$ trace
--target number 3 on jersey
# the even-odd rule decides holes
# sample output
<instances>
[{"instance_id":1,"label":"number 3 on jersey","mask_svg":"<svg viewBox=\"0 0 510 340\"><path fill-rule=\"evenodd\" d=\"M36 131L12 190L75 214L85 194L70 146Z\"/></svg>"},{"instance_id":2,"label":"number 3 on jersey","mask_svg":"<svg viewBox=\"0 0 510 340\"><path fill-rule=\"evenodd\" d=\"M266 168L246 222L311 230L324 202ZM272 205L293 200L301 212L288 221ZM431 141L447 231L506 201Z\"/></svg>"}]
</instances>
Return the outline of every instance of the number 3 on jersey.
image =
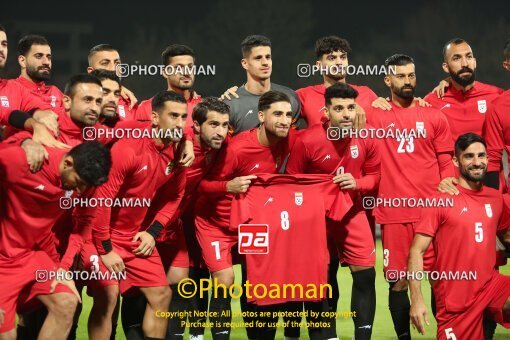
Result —
<instances>
[{"instance_id":1,"label":"number 3 on jersey","mask_svg":"<svg viewBox=\"0 0 510 340\"><path fill-rule=\"evenodd\" d=\"M397 142L398 140L400 142L397 151L399 153L410 153L414 152L414 138L411 136L408 137L410 138L397 138Z\"/></svg>"}]
</instances>

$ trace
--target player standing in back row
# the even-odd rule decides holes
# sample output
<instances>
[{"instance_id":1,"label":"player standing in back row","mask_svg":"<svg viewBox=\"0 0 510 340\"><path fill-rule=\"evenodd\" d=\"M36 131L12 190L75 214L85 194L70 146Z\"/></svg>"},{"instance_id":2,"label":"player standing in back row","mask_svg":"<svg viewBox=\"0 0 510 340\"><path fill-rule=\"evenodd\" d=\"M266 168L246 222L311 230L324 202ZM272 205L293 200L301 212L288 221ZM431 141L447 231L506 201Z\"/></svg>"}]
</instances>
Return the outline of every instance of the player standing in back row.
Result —
<instances>
[{"instance_id":1,"label":"player standing in back row","mask_svg":"<svg viewBox=\"0 0 510 340\"><path fill-rule=\"evenodd\" d=\"M442 179L454 177L454 171L451 159L453 150L451 133L445 116L437 109L418 106L414 96L416 77L414 61L411 57L401 54L395 54L385 61L385 67L394 67L394 74L385 75L384 82L391 89L390 112L377 109L367 110L367 123L378 129L384 129L389 136L390 132L398 138L383 138L381 145L381 178L378 197L387 200L416 199L426 197L433 194ZM376 207L375 214L377 222L381 224L385 273L406 271L409 250L414 234L414 224L420 220L420 209L401 206L383 206ZM390 283L389 298L389 307L398 339L410 339L409 300L407 293L407 281L403 279ZM433 253L429 253L429 260L433 260ZM400 138L396 135L400 133Z\"/></svg>"}]
</instances>

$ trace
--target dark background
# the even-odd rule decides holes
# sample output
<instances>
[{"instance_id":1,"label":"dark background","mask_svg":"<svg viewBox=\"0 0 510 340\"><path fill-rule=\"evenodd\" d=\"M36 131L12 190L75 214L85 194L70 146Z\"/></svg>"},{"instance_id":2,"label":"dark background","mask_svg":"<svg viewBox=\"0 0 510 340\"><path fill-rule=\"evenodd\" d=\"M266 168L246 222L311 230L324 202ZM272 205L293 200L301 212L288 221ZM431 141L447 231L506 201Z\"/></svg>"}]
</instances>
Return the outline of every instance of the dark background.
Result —
<instances>
[{"instance_id":1,"label":"dark background","mask_svg":"<svg viewBox=\"0 0 510 340\"><path fill-rule=\"evenodd\" d=\"M462 37L470 42L478 61L477 80L506 88L510 87L509 76L502 67L504 42L510 38L510 1L309 1L305 0L283 1L232 1L228 0L162 1L125 1L117 3L113 1L61 2L31 2L11 0L3 3L0 15L0 23L6 26L9 43L8 65L0 76L12 78L19 74L16 45L22 34L33 33L45 35L50 41L53 57L53 83L62 88L67 78L86 69L88 49L99 43L110 43L119 49L123 63L159 64L161 51L169 44L182 43L191 46L196 52L197 64L216 65L216 76L197 76L196 89L201 95L219 95L230 86L242 84L247 79L240 65L240 41L249 34L264 34L272 40L273 66L272 81L296 89L304 86L321 82L320 77L298 78L296 70L299 63L315 63L314 43L317 38L327 35L336 35L348 39L353 50L350 56L350 64L381 65L386 57L395 53L407 53L416 60L418 82L417 95L424 96L445 76L441 68L443 43L454 37ZM139 99L145 99L166 87L164 79L158 76L134 77L125 78L124 84L134 92ZM371 76L348 77L350 83L370 86L379 96L388 94L381 77Z\"/></svg>"}]
</instances>

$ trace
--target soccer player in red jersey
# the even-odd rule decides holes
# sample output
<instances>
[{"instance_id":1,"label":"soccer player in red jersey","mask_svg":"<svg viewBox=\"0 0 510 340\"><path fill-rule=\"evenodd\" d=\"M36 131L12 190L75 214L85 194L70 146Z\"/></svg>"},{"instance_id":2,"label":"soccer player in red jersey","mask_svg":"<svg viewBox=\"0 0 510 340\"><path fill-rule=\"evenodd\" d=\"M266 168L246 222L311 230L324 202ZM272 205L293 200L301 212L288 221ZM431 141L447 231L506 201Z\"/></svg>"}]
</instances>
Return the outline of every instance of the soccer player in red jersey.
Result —
<instances>
[{"instance_id":1,"label":"soccer player in red jersey","mask_svg":"<svg viewBox=\"0 0 510 340\"><path fill-rule=\"evenodd\" d=\"M337 83L328 87L325 92L325 114L329 120L311 127L301 132L294 145L285 172L292 174L315 173L335 175L334 182L351 195L354 206L341 223L328 219L328 244L333 255L330 261L334 261L338 256L343 265L349 265L353 278L351 310L357 314L354 319L356 339L369 339L371 335L376 303L375 286L375 245L365 211L361 203L361 194L376 191L380 180L380 154L377 140L370 138L349 137L340 138L340 129L346 133L353 132L358 92L352 87L343 83ZM329 338L336 338L335 318L331 318L333 334L329 334ZM333 301L335 309L337 301ZM337 136L332 132L338 132Z\"/></svg>"},{"instance_id":2,"label":"soccer player in red jersey","mask_svg":"<svg viewBox=\"0 0 510 340\"><path fill-rule=\"evenodd\" d=\"M178 283L183 279L189 277L198 283L202 279L208 279L210 274L202 260L202 253L195 236L194 211L195 202L198 197L196 189L200 181L210 171L227 136L229 119L229 107L217 98L207 97L195 106L193 113L193 129L194 133L193 142L196 159L186 172L186 186L184 196L179 207L178 220L166 228L166 232L161 235L156 245L165 269L172 293L171 312L191 311L188 316L170 318L167 333L167 338L175 338L182 337L186 328L184 324L188 318L191 324L195 322L201 323L206 322L204 318L195 315L195 310L207 314L208 306L208 292L203 296L184 297L179 294ZM124 297L123 302L123 324L126 334L134 334L133 328L140 328L145 306L135 299L139 297ZM164 193L173 182L169 182L163 187L159 189L149 211L145 217L144 223L146 228L151 223L161 203L164 203ZM190 328L190 339L195 340L203 340L204 327L195 326ZM138 310L138 306L143 306L137 316L133 315Z\"/></svg>"},{"instance_id":3,"label":"soccer player in red jersey","mask_svg":"<svg viewBox=\"0 0 510 340\"><path fill-rule=\"evenodd\" d=\"M121 85L120 79L114 72L101 69L95 69L90 74L97 77L101 81L103 94L103 100L98 121L103 124L109 127L113 127L120 121L117 111L122 86Z\"/></svg>"},{"instance_id":4,"label":"soccer player in red jersey","mask_svg":"<svg viewBox=\"0 0 510 340\"><path fill-rule=\"evenodd\" d=\"M16 339L15 312L34 302L35 297L48 308L48 315L38 337L48 339L66 339L71 327L75 309L80 298L73 281L63 280L60 276L55 280L49 280L51 273L63 273L66 269L53 259L53 255L40 247L41 242L50 235L52 226L64 211L61 207L61 198L66 197L66 191L75 191L82 194L88 187L99 186L107 180L111 165L110 152L96 141L77 146L68 152L61 150L49 148L50 158L40 171L34 174L30 171L19 146L5 147L0 154L1 185L3 189L2 202L4 213L0 219L0 274L3 279L0 283L0 306L6 312L4 322L0 327L0 339ZM45 271L46 277L38 276L39 271Z\"/></svg>"},{"instance_id":5,"label":"soccer player in red jersey","mask_svg":"<svg viewBox=\"0 0 510 340\"><path fill-rule=\"evenodd\" d=\"M195 74L189 71L193 70L195 66L195 53L191 48L185 45L174 44L167 47L162 53L162 65L165 65L165 71L169 72L162 75L166 79L167 85L167 90L176 92L184 96L188 103L188 115L187 128L190 132L193 126L192 113L195 106L201 101L201 97L193 89L195 78ZM151 116L151 98L140 103L136 111L135 118L140 121L149 121Z\"/></svg>"},{"instance_id":6,"label":"soccer player in red jersey","mask_svg":"<svg viewBox=\"0 0 510 340\"><path fill-rule=\"evenodd\" d=\"M503 149L509 154L510 148L510 117L508 114L510 111L510 90L507 90L492 102L492 110L487 114L484 127L484 137L487 143L488 163L487 173L484 177L484 184L496 189L500 189L501 185L505 188L505 182L500 183L500 174L503 169Z\"/></svg>"},{"instance_id":7,"label":"soccer player in red jersey","mask_svg":"<svg viewBox=\"0 0 510 340\"><path fill-rule=\"evenodd\" d=\"M229 228L230 207L233 194L245 193L256 173L276 173L281 172L294 137L295 130L291 130L292 110L289 97L285 93L270 91L262 95L259 102L259 110L258 114L260 123L258 128L243 132L231 139L227 144L226 149L219 153L216 163L208 177L201 182L199 190L202 194L197 201L195 211L195 221L197 229L197 238L202 249L203 256L208 268L212 273L212 277L228 287L234 283L234 276L231 249L237 242L237 232L232 232ZM221 327L213 327L211 331L214 339L228 339L230 330L225 324L230 318L222 315L222 311L230 310L230 297L212 296L210 303L210 311L218 311L218 317L212 317L210 322L218 322Z\"/></svg>"},{"instance_id":8,"label":"soccer player in red jersey","mask_svg":"<svg viewBox=\"0 0 510 340\"><path fill-rule=\"evenodd\" d=\"M451 132L453 138L452 143L462 134L472 132L481 135L486 113L490 111L491 102L503 92L503 90L495 86L476 81L476 59L468 42L463 39L456 38L447 42L443 49L443 56L444 60L442 66L444 71L450 75L450 84L446 89L441 99L433 92L428 94L424 99L436 108L441 110L447 118L450 126Z\"/></svg>"},{"instance_id":9,"label":"soccer player in red jersey","mask_svg":"<svg viewBox=\"0 0 510 340\"><path fill-rule=\"evenodd\" d=\"M436 303L437 339L484 339L484 331L482 325L483 316L488 317L510 329L510 277L502 275L494 268L496 261L494 246L498 237L508 229L509 222L508 209L505 205L503 197L497 190L483 186L483 178L486 172L488 160L485 142L482 137L472 133L468 133L459 137L455 144L455 155L453 162L459 169L459 196L441 195L454 201L453 206L430 208L423 208L420 220L415 226L415 234L409 256L408 271L410 276L411 304L411 318L414 325L421 334L425 333L424 327L428 320L428 315L421 292L421 281L417 273L423 271L423 254L432 243L437 257L432 270L439 279L432 282Z\"/></svg>"},{"instance_id":10,"label":"soccer player in red jersey","mask_svg":"<svg viewBox=\"0 0 510 340\"><path fill-rule=\"evenodd\" d=\"M121 63L119 52L112 46L108 44L100 44L95 46L89 51L87 72L89 73L96 69L103 69L116 72L118 67ZM137 100L133 92L122 86L121 93L119 100L117 112L121 120L133 120L136 109Z\"/></svg>"},{"instance_id":11,"label":"soccer player in red jersey","mask_svg":"<svg viewBox=\"0 0 510 340\"><path fill-rule=\"evenodd\" d=\"M51 76L52 64L52 59L51 48L45 37L37 35L27 35L20 39L18 43L18 59L21 69L21 75L15 80L36 95L40 96L44 102L54 108L58 108L62 106L63 93L54 85L46 85L45 82L49 80Z\"/></svg>"},{"instance_id":12,"label":"soccer player in red jersey","mask_svg":"<svg viewBox=\"0 0 510 340\"><path fill-rule=\"evenodd\" d=\"M139 128L154 132L158 131L164 135L138 139L132 138L125 138L118 141L112 146L112 169L109 181L96 190L93 197L116 199L153 199L157 190L170 180L174 183L164 195L165 202L147 229L141 229L144 218L149 208L146 204L114 206L100 205L95 210L96 218L92 224L92 244L85 244L81 253L84 268L98 268L102 272L110 271L119 272L126 271L127 279L119 282L113 280L93 282L92 293L94 297L94 304L89 319L89 337L109 337L111 332L112 314L115 307L120 286L121 294L133 294L140 291L147 299L146 311L143 321L143 332L145 337L164 338L167 326L167 320L158 316L156 311L167 312L171 297L171 291L158 252L154 248L155 242L164 226L170 224L176 217L177 208L184 192L185 180L185 170L177 166L178 152L177 145L182 135L187 113L186 102L182 96L174 92L166 91L157 94L153 100L153 114L152 127L140 122Z\"/></svg>"},{"instance_id":13,"label":"soccer player in red jersey","mask_svg":"<svg viewBox=\"0 0 510 340\"><path fill-rule=\"evenodd\" d=\"M33 131L38 140L43 144L50 147L56 147L61 148L65 146L61 143L57 143L47 129L58 135L58 130L57 115L51 111L52 107L44 102L38 97L22 86L14 80L0 79L0 130L2 130L2 126L7 125L15 129ZM0 69L4 69L8 53L6 29L0 25Z\"/></svg>"},{"instance_id":14,"label":"soccer player in red jersey","mask_svg":"<svg viewBox=\"0 0 510 340\"><path fill-rule=\"evenodd\" d=\"M484 185L497 189L504 188L506 183L500 175L503 170L503 161L502 163L503 150L506 150L507 155L510 150L507 145L510 144L510 119L509 121L506 114L510 109L510 90L506 90L490 104L492 109L487 112L483 132L483 136L487 144L487 150L489 162L486 175L484 177ZM506 43L503 51L505 59L503 62L503 67L510 72L510 38Z\"/></svg>"},{"instance_id":15,"label":"soccer player in red jersey","mask_svg":"<svg viewBox=\"0 0 510 340\"><path fill-rule=\"evenodd\" d=\"M386 67L392 66L396 72L385 76L384 80L391 92L391 110L373 109L367 111L367 123L378 129L383 129L388 137L382 139L381 176L378 197L392 202L396 199L419 199L433 194L441 180L450 180L455 175L451 161L453 145L448 121L438 109L418 106L414 96L416 81L415 65L411 57L401 54L397 54L388 58L385 62ZM410 246L413 238L413 225L420 219L420 210L415 207L393 206L385 204L375 209L376 221L381 224L385 272L405 271ZM407 281L403 279L390 283L389 306L397 336L401 339L410 339L409 302L407 291ZM431 261L434 254L429 253Z\"/></svg>"},{"instance_id":16,"label":"soccer player in red jersey","mask_svg":"<svg viewBox=\"0 0 510 340\"><path fill-rule=\"evenodd\" d=\"M346 83L346 72L333 72L329 73L325 72L323 75L323 83L321 84L310 86L296 90L298 96L302 106L302 116L307 121L308 127L320 123L324 119L325 113L324 93L329 86L339 82ZM315 51L317 58L316 64L322 68L337 67L337 69L348 67L348 55L352 50L347 40L341 38L336 36L328 36L317 40L315 46ZM372 102L378 98L376 94L367 86L359 86L348 84L360 94L356 99L356 103L362 107L367 109L371 106Z\"/></svg>"}]
</instances>

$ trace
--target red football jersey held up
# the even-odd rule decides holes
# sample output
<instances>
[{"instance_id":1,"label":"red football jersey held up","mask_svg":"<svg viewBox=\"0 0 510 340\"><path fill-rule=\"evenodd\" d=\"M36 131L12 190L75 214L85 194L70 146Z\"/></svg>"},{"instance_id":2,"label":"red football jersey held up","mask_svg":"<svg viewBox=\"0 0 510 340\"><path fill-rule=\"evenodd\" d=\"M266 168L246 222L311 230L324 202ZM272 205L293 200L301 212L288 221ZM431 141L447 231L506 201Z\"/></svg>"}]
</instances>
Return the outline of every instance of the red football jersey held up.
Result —
<instances>
[{"instance_id":1,"label":"red football jersey held up","mask_svg":"<svg viewBox=\"0 0 510 340\"><path fill-rule=\"evenodd\" d=\"M453 200L453 207L439 207L422 209L421 219L415 225L415 232L433 237L436 260L433 270L443 275L457 274L469 276L473 272L477 279L470 278L458 279L439 279L433 287L438 307L446 307L448 312L460 312L469 307L477 296L484 288L495 272L496 256L495 248L496 242L496 230L508 228L510 220L507 212L503 213L504 207L503 195L496 190L485 186L479 191L470 190L458 185L459 195L455 196L443 194L437 197Z\"/></svg>"},{"instance_id":2,"label":"red football jersey held up","mask_svg":"<svg viewBox=\"0 0 510 340\"><path fill-rule=\"evenodd\" d=\"M380 179L380 161L381 157L379 149L379 143L376 139L370 138L361 138L357 137L334 140L328 139L327 130L330 127L327 121L322 124L317 124L301 132L294 145L286 167L286 173L293 174L330 174L335 175L349 173L357 180L357 191L366 192L370 192L376 189ZM371 125L367 125L365 129L371 129Z\"/></svg>"},{"instance_id":3,"label":"red football jersey held up","mask_svg":"<svg viewBox=\"0 0 510 340\"><path fill-rule=\"evenodd\" d=\"M450 84L442 98L438 98L435 93L428 94L424 99L430 103L434 107L442 111L448 121L453 139L453 143L460 135L471 132L482 135L482 130L487 112L491 111L491 102L501 94L503 90L495 86L490 85L475 81L473 87L469 90L465 92L459 91Z\"/></svg>"},{"instance_id":4,"label":"red football jersey held up","mask_svg":"<svg viewBox=\"0 0 510 340\"><path fill-rule=\"evenodd\" d=\"M325 99L324 97L326 89L325 84L320 84L318 85L310 86L296 90L296 93L301 103L302 107L301 115L305 118L309 127L321 122L324 117ZM356 103L366 110L371 107L372 102L377 99L377 95L367 86L359 86L351 84L347 84L357 90L359 94L356 99Z\"/></svg>"},{"instance_id":5,"label":"red football jersey held up","mask_svg":"<svg viewBox=\"0 0 510 340\"><path fill-rule=\"evenodd\" d=\"M342 192L337 185L333 184L331 175L276 175L262 174L252 183L246 194L237 196L232 202L232 208L230 220L230 229L235 230L242 224L246 223L267 226L264 230L253 230L249 227L239 229L239 249L242 254L244 248L253 248L246 254L248 281L253 285L262 284L269 290L276 285L280 287L281 295L260 297L261 291L257 290L248 295L248 301L254 301L259 305L269 305L292 301L317 301L327 297L327 289L321 289L327 282L327 271L329 260L329 253L327 249L325 216L335 220L341 220L353 205L348 194ZM314 296L298 293L300 289L304 292L314 288L316 292ZM293 285L300 288L291 288L285 289L285 285ZM257 252L257 246L261 251ZM292 296L293 290L296 295Z\"/></svg>"},{"instance_id":6,"label":"red football jersey held up","mask_svg":"<svg viewBox=\"0 0 510 340\"><path fill-rule=\"evenodd\" d=\"M262 145L258 140L258 127L238 134L231 139L223 150L218 154L218 158L213 168L208 176L199 184L199 191L206 194L200 196L197 201L195 211L198 217L197 223L204 223L222 228L228 228L232 195L226 193L226 185L228 181L240 176L256 175L262 173L278 173L282 171L282 168L298 133L295 129L290 129L288 137L282 140L273 147Z\"/></svg>"}]
</instances>

